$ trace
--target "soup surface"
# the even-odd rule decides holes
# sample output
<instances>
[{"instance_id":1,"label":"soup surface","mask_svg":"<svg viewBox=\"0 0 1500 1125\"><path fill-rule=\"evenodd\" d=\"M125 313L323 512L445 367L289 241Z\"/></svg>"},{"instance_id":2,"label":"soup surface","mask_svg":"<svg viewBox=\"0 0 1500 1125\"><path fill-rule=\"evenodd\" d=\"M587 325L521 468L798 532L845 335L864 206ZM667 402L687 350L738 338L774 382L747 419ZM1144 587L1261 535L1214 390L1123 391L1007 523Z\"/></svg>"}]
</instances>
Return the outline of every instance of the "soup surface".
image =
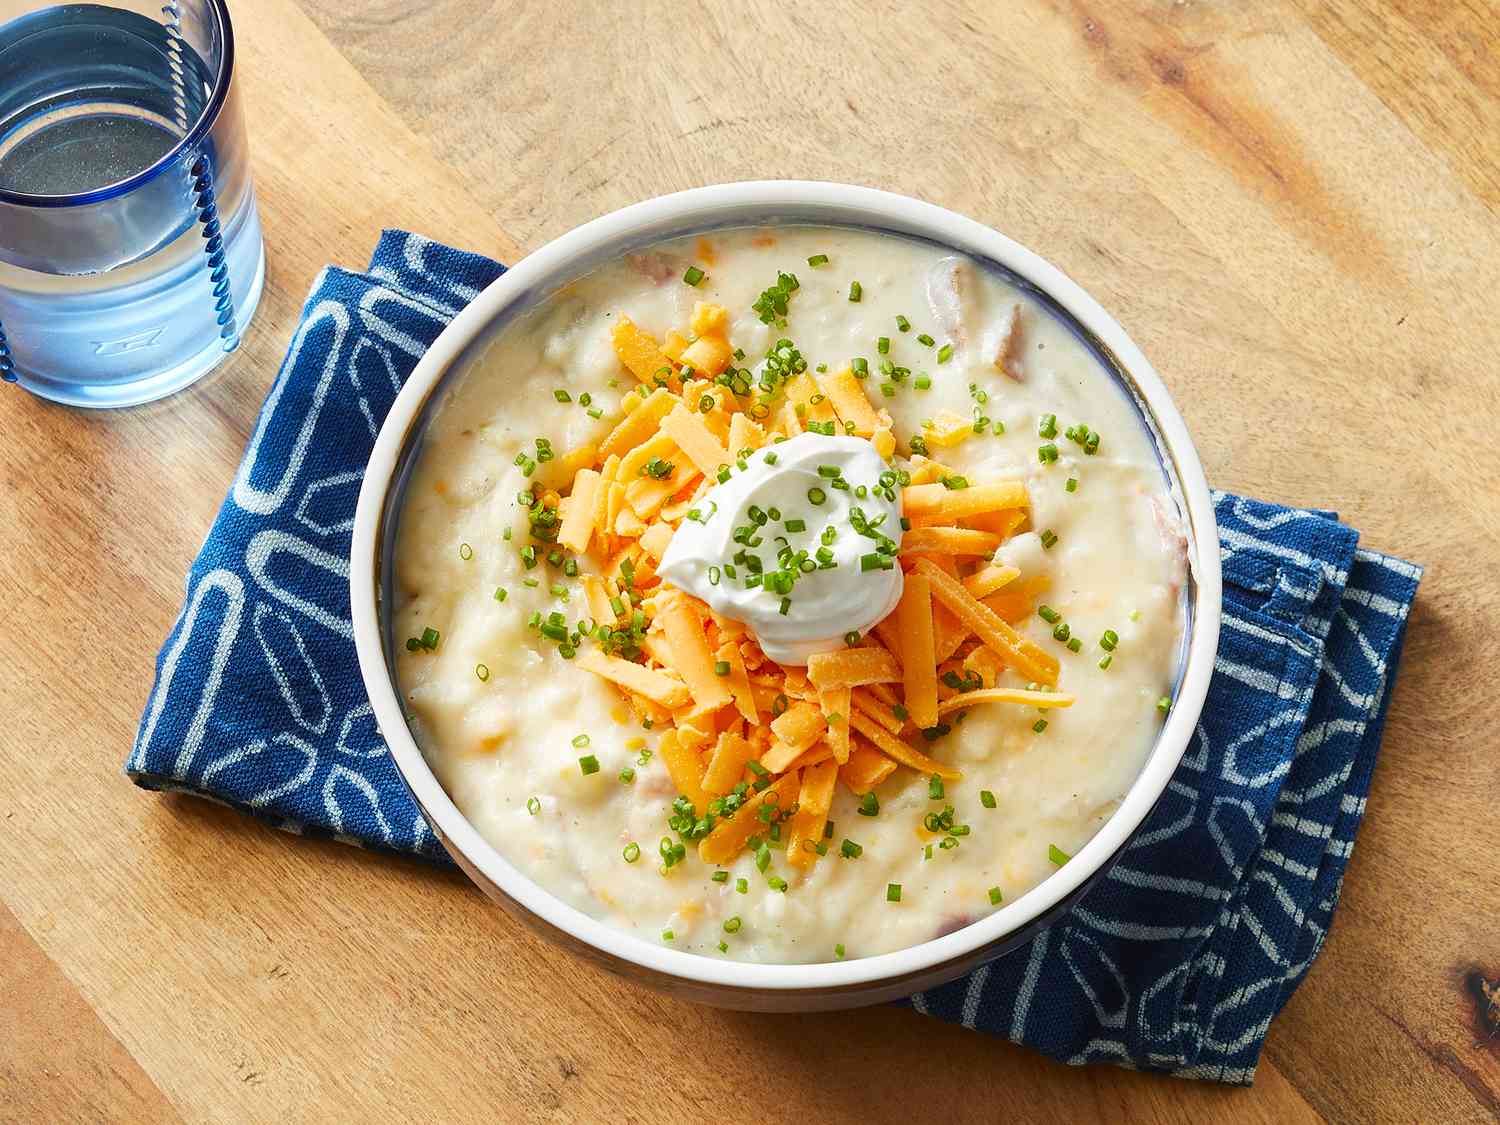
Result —
<instances>
[{"instance_id":1,"label":"soup surface","mask_svg":"<svg viewBox=\"0 0 1500 1125\"><path fill-rule=\"evenodd\" d=\"M400 514L392 611L402 694L417 742L460 810L511 863L556 896L619 930L706 956L788 964L865 956L915 945L981 918L1043 882L1105 823L1147 759L1169 705L1184 624L1185 544L1147 431L1095 357L1038 303L972 262L925 243L854 230L790 227L731 231L662 245L604 266L518 316L447 394L430 423Z\"/></svg>"}]
</instances>

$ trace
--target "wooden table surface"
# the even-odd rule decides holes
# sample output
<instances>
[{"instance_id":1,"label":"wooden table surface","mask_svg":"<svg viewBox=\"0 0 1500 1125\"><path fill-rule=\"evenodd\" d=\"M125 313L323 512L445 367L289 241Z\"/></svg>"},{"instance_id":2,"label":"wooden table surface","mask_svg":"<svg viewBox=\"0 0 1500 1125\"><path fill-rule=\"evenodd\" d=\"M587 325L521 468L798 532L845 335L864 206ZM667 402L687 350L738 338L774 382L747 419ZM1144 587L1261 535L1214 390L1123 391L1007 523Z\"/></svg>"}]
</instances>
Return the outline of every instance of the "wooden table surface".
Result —
<instances>
[{"instance_id":1,"label":"wooden table surface","mask_svg":"<svg viewBox=\"0 0 1500 1125\"><path fill-rule=\"evenodd\" d=\"M0 432L0 715L0 1121L308 1120L657 1121L670 1117L863 1122L931 1114L943 1120L1467 1120L1500 1117L1500 1041L1482 1044L1468 974L1499 974L1496 655L1500 650L1500 490L1491 458L1500 428L1500 11L1485 0L1009 0L1005 4L525 2L491 6L464 0L234 0L243 87L270 263L265 299L241 351L220 373L164 404L112 415L66 411L6 388ZM327 261L360 266L383 224L402 226L509 259L599 212L673 188L759 176L839 179L904 191L974 215L1052 258L1112 310L1153 359L1182 406L1215 484L1272 499L1338 508L1371 545L1427 564L1381 760L1331 940L1271 1032L1255 1087L1238 1091L1103 1068L1074 1069L895 1008L787 1019L703 1010L636 989L541 945L453 874L276 832L203 802L136 791L120 772L190 562L219 504L315 271Z\"/></svg>"}]
</instances>

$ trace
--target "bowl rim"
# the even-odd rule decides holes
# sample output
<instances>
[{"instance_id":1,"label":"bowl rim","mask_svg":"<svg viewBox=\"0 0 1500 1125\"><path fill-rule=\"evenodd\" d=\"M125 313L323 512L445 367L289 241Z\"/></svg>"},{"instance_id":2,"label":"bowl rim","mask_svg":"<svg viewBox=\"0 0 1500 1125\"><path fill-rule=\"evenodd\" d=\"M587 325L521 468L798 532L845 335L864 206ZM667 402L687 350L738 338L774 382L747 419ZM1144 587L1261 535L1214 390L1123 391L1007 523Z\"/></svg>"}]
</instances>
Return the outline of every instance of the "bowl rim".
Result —
<instances>
[{"instance_id":1,"label":"bowl rim","mask_svg":"<svg viewBox=\"0 0 1500 1125\"><path fill-rule=\"evenodd\" d=\"M570 230L517 262L459 312L429 347L397 396L381 428L362 481L352 534L349 577L353 629L360 669L378 725L399 771L439 838L517 905L596 951L666 978L729 989L796 992L859 988L961 961L1019 931L1066 900L1125 847L1162 795L1193 737L1213 670L1221 611L1221 572L1213 499L1195 445L1162 379L1122 327L1087 292L1046 259L990 227L936 205L874 188L818 181L772 180L712 185L659 196L621 208ZM1179 504L1187 511L1188 559L1194 583L1190 637L1173 706L1144 766L1109 819L1072 859L1035 887L981 920L943 936L895 951L843 961L791 965L722 960L666 947L607 925L555 896L504 858L461 813L428 765L408 728L385 653L378 606L381 545L386 503L410 432L447 372L498 315L533 291L572 276L568 271L606 244L664 226L700 222L705 230L732 213L762 211L770 224L781 209L861 215L882 229L902 232L1005 265L1052 298L1117 359L1154 426L1160 454L1175 470Z\"/></svg>"}]
</instances>

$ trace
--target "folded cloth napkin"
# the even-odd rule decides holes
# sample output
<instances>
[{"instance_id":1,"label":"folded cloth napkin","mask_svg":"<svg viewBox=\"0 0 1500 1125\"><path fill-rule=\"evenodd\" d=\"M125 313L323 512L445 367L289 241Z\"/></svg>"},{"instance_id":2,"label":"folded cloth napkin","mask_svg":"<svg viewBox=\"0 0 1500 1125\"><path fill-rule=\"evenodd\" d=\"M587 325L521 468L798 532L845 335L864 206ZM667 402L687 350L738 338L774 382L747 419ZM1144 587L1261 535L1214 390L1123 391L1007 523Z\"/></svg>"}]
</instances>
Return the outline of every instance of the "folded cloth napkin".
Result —
<instances>
[{"instance_id":1,"label":"folded cloth napkin","mask_svg":"<svg viewBox=\"0 0 1500 1125\"><path fill-rule=\"evenodd\" d=\"M1363 811L1418 568L1357 546L1357 534L1332 515L1218 494L1226 608L1215 674L1195 738L1160 804L1113 870L1074 909L1023 947L953 983L910 998L916 1010L1009 1038L1071 1063L1102 1061L1243 1085L1250 1081L1270 1021L1303 977L1325 938ZM127 772L139 786L205 795L288 829L449 862L404 787L374 724L356 666L346 585L350 535L358 486L379 426L402 382L444 325L504 267L403 232L385 232L364 275L329 268L319 276L227 499L189 575L184 607L164 646Z\"/></svg>"}]
</instances>

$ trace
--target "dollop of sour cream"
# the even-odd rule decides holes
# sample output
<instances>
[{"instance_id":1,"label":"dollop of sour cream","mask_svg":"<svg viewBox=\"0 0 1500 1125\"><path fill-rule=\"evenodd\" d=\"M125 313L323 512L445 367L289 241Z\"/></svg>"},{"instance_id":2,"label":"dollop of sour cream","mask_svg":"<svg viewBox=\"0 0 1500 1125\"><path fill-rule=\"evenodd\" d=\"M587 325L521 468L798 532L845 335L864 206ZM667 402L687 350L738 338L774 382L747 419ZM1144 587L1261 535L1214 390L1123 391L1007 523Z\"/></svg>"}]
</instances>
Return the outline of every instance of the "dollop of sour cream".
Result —
<instances>
[{"instance_id":1,"label":"dollop of sour cream","mask_svg":"<svg viewBox=\"0 0 1500 1125\"><path fill-rule=\"evenodd\" d=\"M708 492L676 531L656 571L663 579L703 600L719 615L745 623L768 657L780 664L804 665L812 654L844 647L847 633L863 633L894 610L903 590L902 571L895 557L901 538L901 493L893 472L866 439L809 432L751 453L746 466Z\"/></svg>"}]
</instances>

